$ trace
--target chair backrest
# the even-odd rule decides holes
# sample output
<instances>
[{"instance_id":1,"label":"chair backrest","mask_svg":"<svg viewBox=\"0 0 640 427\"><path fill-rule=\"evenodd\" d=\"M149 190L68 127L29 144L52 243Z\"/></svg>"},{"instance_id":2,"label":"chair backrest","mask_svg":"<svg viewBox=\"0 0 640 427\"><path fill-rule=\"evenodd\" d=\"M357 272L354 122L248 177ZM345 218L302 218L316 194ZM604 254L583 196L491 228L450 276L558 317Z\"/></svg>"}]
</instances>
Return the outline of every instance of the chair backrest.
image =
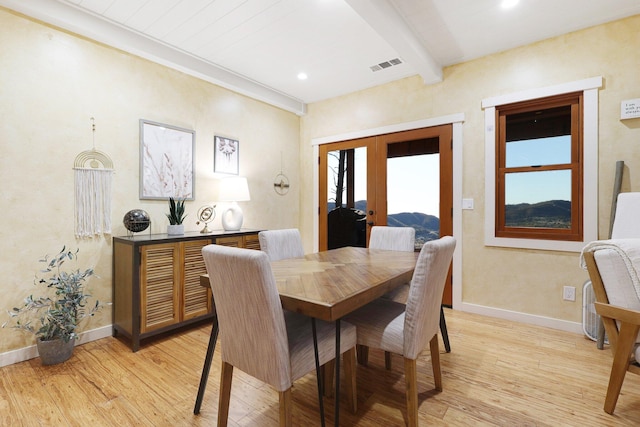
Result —
<instances>
[{"instance_id":1,"label":"chair backrest","mask_svg":"<svg viewBox=\"0 0 640 427\"><path fill-rule=\"evenodd\" d=\"M411 227L399 227L377 226L371 227L369 249L379 249L401 251L414 251L415 237L415 229Z\"/></svg>"},{"instance_id":2,"label":"chair backrest","mask_svg":"<svg viewBox=\"0 0 640 427\"><path fill-rule=\"evenodd\" d=\"M291 373L288 342L283 310L268 257L265 252L215 245L207 245L201 250L209 276L216 307L222 348L221 352L222 360L255 377L273 386L279 391L287 390L291 385Z\"/></svg>"},{"instance_id":3,"label":"chair backrest","mask_svg":"<svg viewBox=\"0 0 640 427\"><path fill-rule=\"evenodd\" d=\"M637 219L640 208L640 192L629 192L625 193L620 193L617 199L615 216L611 234L611 239L617 239L640 238L640 224Z\"/></svg>"},{"instance_id":4,"label":"chair backrest","mask_svg":"<svg viewBox=\"0 0 640 427\"><path fill-rule=\"evenodd\" d=\"M418 258L412 279L406 306L404 329L404 345L403 356L414 360L424 349L434 335L438 332L440 316L440 310L445 284L456 243L455 237L445 236L437 240L431 241L424 244Z\"/></svg>"},{"instance_id":5,"label":"chair backrest","mask_svg":"<svg viewBox=\"0 0 640 427\"><path fill-rule=\"evenodd\" d=\"M267 253L270 261L275 261L284 259L300 257L304 256L304 251L300 234L298 229L282 229L278 230L260 231L258 235L261 250Z\"/></svg>"}]
</instances>

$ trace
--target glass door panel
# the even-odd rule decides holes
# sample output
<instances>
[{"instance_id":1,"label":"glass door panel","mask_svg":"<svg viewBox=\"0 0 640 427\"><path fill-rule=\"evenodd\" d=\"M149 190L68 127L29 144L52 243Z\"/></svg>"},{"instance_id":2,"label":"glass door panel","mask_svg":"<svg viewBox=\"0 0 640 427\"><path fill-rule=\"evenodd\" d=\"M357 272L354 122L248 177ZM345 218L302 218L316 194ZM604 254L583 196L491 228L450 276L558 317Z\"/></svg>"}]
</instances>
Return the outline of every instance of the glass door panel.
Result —
<instances>
[{"instance_id":1,"label":"glass door panel","mask_svg":"<svg viewBox=\"0 0 640 427\"><path fill-rule=\"evenodd\" d=\"M319 146L319 177L320 181L319 196L319 249L324 250L347 246L354 246L365 247L368 236L368 230L367 223L372 221L368 212L375 212L375 138L364 138L360 139L323 145Z\"/></svg>"},{"instance_id":2,"label":"glass door panel","mask_svg":"<svg viewBox=\"0 0 640 427\"><path fill-rule=\"evenodd\" d=\"M425 242L438 239L440 235L440 157L438 153L387 158L387 225L400 227L405 226L413 227L416 231L416 247L420 249Z\"/></svg>"},{"instance_id":3,"label":"glass door panel","mask_svg":"<svg viewBox=\"0 0 640 427\"><path fill-rule=\"evenodd\" d=\"M327 154L327 181L328 197L326 210L327 214L327 235L328 249L332 249L347 246L366 247L367 173L367 147L362 147L330 151Z\"/></svg>"}]
</instances>

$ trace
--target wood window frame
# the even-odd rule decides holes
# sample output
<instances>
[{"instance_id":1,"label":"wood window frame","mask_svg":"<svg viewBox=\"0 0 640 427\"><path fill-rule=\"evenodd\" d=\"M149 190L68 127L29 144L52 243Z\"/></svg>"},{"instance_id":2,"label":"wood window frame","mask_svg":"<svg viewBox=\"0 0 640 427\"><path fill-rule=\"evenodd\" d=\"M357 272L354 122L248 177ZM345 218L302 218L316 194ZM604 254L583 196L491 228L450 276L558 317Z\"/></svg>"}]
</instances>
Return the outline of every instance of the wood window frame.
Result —
<instances>
[{"instance_id":1,"label":"wood window frame","mask_svg":"<svg viewBox=\"0 0 640 427\"><path fill-rule=\"evenodd\" d=\"M511 104L496 106L496 160L495 165L496 181L495 233L496 237L577 241L583 241L583 222L582 218L583 206L583 139L582 135L583 107L583 92L575 92ZM506 213L505 188L507 175L513 173L552 171L565 171L571 171L571 225L569 229L535 227L515 227L506 225ZM507 167L506 162L507 117L516 114L532 112L570 106L571 138L571 158L569 163L546 165Z\"/></svg>"},{"instance_id":2,"label":"wood window frame","mask_svg":"<svg viewBox=\"0 0 640 427\"><path fill-rule=\"evenodd\" d=\"M481 105L484 111L485 160L484 241L485 246L558 251L580 252L587 243L598 239L598 102L599 90L603 85L603 77L599 76L550 86L523 90L523 91L505 94L483 99ZM495 164L496 160L496 115L495 111L497 106L570 93L581 91L583 95L583 164L582 211L583 231L582 240L573 241L545 239L500 237L496 236L496 202Z\"/></svg>"}]
</instances>

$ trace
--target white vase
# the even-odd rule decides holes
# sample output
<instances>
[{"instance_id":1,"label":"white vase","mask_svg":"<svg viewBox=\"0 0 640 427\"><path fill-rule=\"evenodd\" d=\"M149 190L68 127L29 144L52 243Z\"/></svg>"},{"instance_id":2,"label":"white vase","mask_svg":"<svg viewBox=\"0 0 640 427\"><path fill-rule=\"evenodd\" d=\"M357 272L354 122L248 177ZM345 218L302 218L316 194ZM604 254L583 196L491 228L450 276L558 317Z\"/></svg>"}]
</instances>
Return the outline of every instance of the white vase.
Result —
<instances>
[{"instance_id":1,"label":"white vase","mask_svg":"<svg viewBox=\"0 0 640 427\"><path fill-rule=\"evenodd\" d=\"M184 224L176 224L172 225L168 225L167 228L167 234L170 235L183 235L184 233Z\"/></svg>"}]
</instances>

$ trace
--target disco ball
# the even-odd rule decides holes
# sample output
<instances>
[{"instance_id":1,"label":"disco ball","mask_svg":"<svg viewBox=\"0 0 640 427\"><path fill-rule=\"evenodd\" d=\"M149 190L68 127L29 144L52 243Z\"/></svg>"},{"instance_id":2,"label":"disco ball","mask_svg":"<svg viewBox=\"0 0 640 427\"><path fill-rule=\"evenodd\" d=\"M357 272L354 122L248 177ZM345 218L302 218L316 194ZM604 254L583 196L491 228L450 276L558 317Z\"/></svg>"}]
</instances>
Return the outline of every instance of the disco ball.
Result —
<instances>
[{"instance_id":1,"label":"disco ball","mask_svg":"<svg viewBox=\"0 0 640 427\"><path fill-rule=\"evenodd\" d=\"M149 216L147 212L143 210L139 209L135 209L126 213L123 219L123 223L126 229L132 232L140 232L146 230L149 226L151 221Z\"/></svg>"}]
</instances>

